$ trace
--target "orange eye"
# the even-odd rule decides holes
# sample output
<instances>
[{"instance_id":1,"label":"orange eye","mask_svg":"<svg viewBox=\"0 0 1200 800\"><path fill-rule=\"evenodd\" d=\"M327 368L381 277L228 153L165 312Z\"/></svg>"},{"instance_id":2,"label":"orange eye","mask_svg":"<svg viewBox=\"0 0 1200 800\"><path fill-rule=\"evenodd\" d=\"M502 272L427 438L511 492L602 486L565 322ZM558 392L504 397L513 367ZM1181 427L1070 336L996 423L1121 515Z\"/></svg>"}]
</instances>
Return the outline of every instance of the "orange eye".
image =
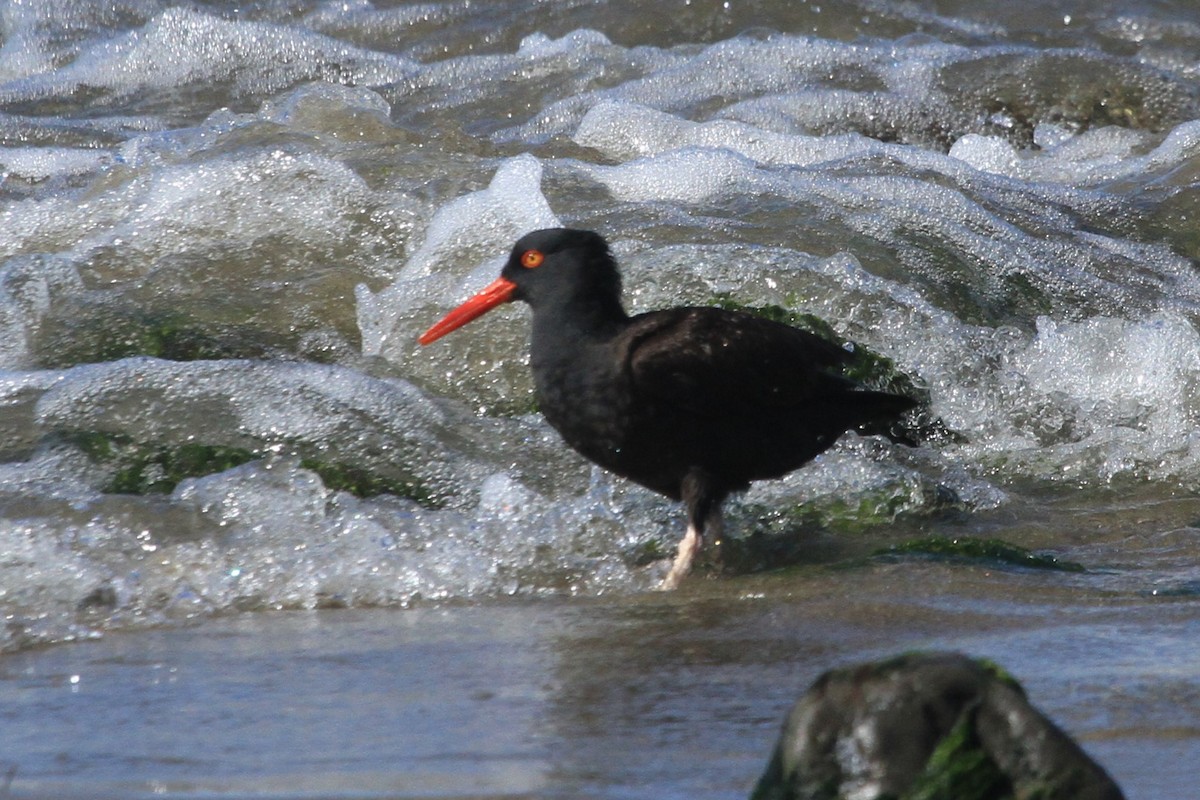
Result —
<instances>
[{"instance_id":1,"label":"orange eye","mask_svg":"<svg viewBox=\"0 0 1200 800\"><path fill-rule=\"evenodd\" d=\"M541 265L544 260L544 255L541 251L532 249L524 252L520 259L522 266L532 269Z\"/></svg>"}]
</instances>

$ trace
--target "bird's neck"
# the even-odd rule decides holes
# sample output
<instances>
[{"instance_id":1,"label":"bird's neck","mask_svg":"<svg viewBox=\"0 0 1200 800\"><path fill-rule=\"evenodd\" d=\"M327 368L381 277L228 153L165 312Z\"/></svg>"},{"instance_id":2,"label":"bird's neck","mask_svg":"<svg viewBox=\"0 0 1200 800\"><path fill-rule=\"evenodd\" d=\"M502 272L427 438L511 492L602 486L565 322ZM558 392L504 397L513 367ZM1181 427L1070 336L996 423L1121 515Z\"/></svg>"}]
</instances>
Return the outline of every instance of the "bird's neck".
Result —
<instances>
[{"instance_id":1,"label":"bird's neck","mask_svg":"<svg viewBox=\"0 0 1200 800\"><path fill-rule=\"evenodd\" d=\"M629 318L618 298L586 291L580 291L556 301L534 309L532 324L534 341L539 338L539 333L559 339L575 339L583 341L594 341L616 335L627 323Z\"/></svg>"}]
</instances>

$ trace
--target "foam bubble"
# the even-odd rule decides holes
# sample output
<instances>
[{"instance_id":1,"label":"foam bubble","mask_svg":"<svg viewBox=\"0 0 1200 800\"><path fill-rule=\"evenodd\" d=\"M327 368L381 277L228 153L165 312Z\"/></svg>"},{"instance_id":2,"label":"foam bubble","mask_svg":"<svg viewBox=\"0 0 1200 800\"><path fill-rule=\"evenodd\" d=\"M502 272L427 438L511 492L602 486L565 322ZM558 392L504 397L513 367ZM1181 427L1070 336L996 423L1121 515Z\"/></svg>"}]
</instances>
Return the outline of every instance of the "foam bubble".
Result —
<instances>
[{"instance_id":1,"label":"foam bubble","mask_svg":"<svg viewBox=\"0 0 1200 800\"><path fill-rule=\"evenodd\" d=\"M318 134L328 134L358 143L370 141L394 141L401 138L390 122L391 107L381 95L367 88L346 86L327 82L315 82L300 87L265 103L257 117L297 130Z\"/></svg>"},{"instance_id":2,"label":"foam bubble","mask_svg":"<svg viewBox=\"0 0 1200 800\"><path fill-rule=\"evenodd\" d=\"M1013 361L1035 391L1060 396L1084 412L1095 429L1119 426L1135 428L1151 434L1165 450L1172 440L1180 440L1200 425L1200 405L1196 401L1200 380L1200 334L1188 320L1170 312L1161 312L1139 321L1110 318L1094 318L1078 322L1065 322L1039 317L1037 334L1029 348Z\"/></svg>"},{"instance_id":3,"label":"foam bubble","mask_svg":"<svg viewBox=\"0 0 1200 800\"><path fill-rule=\"evenodd\" d=\"M1188 121L1173 128L1156 145L1154 136L1142 130L1109 126L1073 133L1054 125L1039 125L1034 134L1039 150L1018 152L1001 139L968 134L957 141L949 153L976 168L1022 180L1061 184L1072 187L1100 185L1117 180L1143 178L1147 175L1168 172L1189 161L1200 148L1200 122Z\"/></svg>"},{"instance_id":4,"label":"foam bubble","mask_svg":"<svg viewBox=\"0 0 1200 800\"><path fill-rule=\"evenodd\" d=\"M171 362L140 358L68 369L36 402L36 426L47 433L60 430L100 432L163 445L178 445L193 441L260 450L276 447L301 448L324 459L373 467L378 473L421 480L435 493L455 494L473 470L461 455L433 449L437 433L453 423L440 409L403 381L375 381L351 370L313 365L227 361L201 362ZM461 478L446 484L446 464L459 466Z\"/></svg>"},{"instance_id":5,"label":"foam bubble","mask_svg":"<svg viewBox=\"0 0 1200 800\"><path fill-rule=\"evenodd\" d=\"M108 235L123 239L136 249L151 248L158 253L169 247L175 253L192 238L199 242L211 241L211 230L220 229L247 244L269 235L285 235L311 247L335 238L344 230L345 216L371 200L363 180L340 162L311 153L297 153L279 150L152 171L146 179L131 186L133 215ZM134 231L159 231L157 236L134 235ZM222 192L213 194L211 186L222 186Z\"/></svg>"},{"instance_id":6,"label":"foam bubble","mask_svg":"<svg viewBox=\"0 0 1200 800\"><path fill-rule=\"evenodd\" d=\"M107 152L78 148L54 147L1 147L0 152L0 180L15 177L35 181L86 174L97 171L111 162L111 155Z\"/></svg>"},{"instance_id":7,"label":"foam bubble","mask_svg":"<svg viewBox=\"0 0 1200 800\"><path fill-rule=\"evenodd\" d=\"M690 203L696 203L733 192L752 192L774 186L777 182L765 174L758 172L755 162L728 150L708 148L685 148L616 166L581 165L580 169L606 186L613 196L621 200L645 202L669 200Z\"/></svg>"},{"instance_id":8,"label":"foam bubble","mask_svg":"<svg viewBox=\"0 0 1200 800\"><path fill-rule=\"evenodd\" d=\"M1017 151L1008 141L1000 138L969 134L957 140L948 153L952 157L962 160L978 170L1003 174L1012 174L1017 166L1019 158Z\"/></svg>"},{"instance_id":9,"label":"foam bubble","mask_svg":"<svg viewBox=\"0 0 1200 800\"><path fill-rule=\"evenodd\" d=\"M274 91L302 80L318 78L333 63L355 82L370 85L402 80L416 72L415 64L405 59L349 46L337 40L295 28L259 22L231 21L186 8L172 8L163 10L142 28L87 47L70 65L0 87L0 97L12 101L67 94L81 86L98 87L122 96L145 89L174 89L216 82L229 82L235 95Z\"/></svg>"},{"instance_id":10,"label":"foam bubble","mask_svg":"<svg viewBox=\"0 0 1200 800\"><path fill-rule=\"evenodd\" d=\"M545 58L573 52L581 48L612 45L611 41L599 31L587 29L581 29L570 32L556 40L542 33L531 34L522 39L517 52L517 57L534 58Z\"/></svg>"},{"instance_id":11,"label":"foam bubble","mask_svg":"<svg viewBox=\"0 0 1200 800\"><path fill-rule=\"evenodd\" d=\"M614 159L624 160L692 147L730 150L762 164L806 165L871 153L878 143L853 134L825 137L780 134L731 119L699 123L632 103L604 101L591 108L581 121L573 137L578 144L595 149Z\"/></svg>"},{"instance_id":12,"label":"foam bubble","mask_svg":"<svg viewBox=\"0 0 1200 800\"><path fill-rule=\"evenodd\" d=\"M831 74L870 76L873 85L891 88L889 93L843 92L844 100L864 103L862 117L880 114L886 102L894 103L909 127L928 126L921 117L931 104L932 86L939 67L969 54L968 50L933 42L917 46L894 47L889 44L850 44L797 36L774 36L762 39L743 36L711 44L697 52L689 48L639 51L643 73L614 87L573 94L548 106L527 123L496 132L494 140L538 142L576 127L589 110L604 102L634 103L662 111L687 115L694 109L713 103L725 108L763 98L781 98L796 114L820 114L827 105L817 93L830 89ZM834 113L832 117L843 121L846 115ZM938 112L949 115L949 111L941 107Z\"/></svg>"},{"instance_id":13,"label":"foam bubble","mask_svg":"<svg viewBox=\"0 0 1200 800\"><path fill-rule=\"evenodd\" d=\"M612 512L611 493L587 492L586 470L538 426L525 421L466 422L461 412L433 402L405 382L373 380L351 370L307 364L229 361L177 363L141 358L52 372L4 373L0 388L5 447L34 453L0 465L0 517L22 523L0 525L0 546L29 556L17 580L10 561L0 567L0 597L10 618L0 648L67 639L115 626L153 624L167 618L250 608L310 608L326 605L404 604L429 599L537 591L595 591L588 581L626 585L635 578L621 555L642 518ZM150 446L198 443L251 447L265 456L222 472L182 480L167 498L104 494L100 489L113 470L59 432L98 433ZM389 466L424 483L445 505L435 508L390 495L359 499L327 488L316 472L302 466L297 452L386 474ZM659 530L649 525L633 541ZM602 577L588 578L593 562Z\"/></svg>"}]
</instances>

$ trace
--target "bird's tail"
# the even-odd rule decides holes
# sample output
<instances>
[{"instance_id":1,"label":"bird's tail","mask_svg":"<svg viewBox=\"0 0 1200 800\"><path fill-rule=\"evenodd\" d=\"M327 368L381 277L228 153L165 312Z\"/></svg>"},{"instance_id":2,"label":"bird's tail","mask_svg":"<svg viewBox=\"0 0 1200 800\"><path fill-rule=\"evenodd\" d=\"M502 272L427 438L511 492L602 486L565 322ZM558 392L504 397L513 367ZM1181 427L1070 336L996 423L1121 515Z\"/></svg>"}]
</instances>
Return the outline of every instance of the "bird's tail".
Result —
<instances>
[{"instance_id":1,"label":"bird's tail","mask_svg":"<svg viewBox=\"0 0 1200 800\"><path fill-rule=\"evenodd\" d=\"M882 435L898 443L912 446L916 445L901 423L902 415L919 405L917 401L907 396L885 392L866 390L860 390L845 393L839 400L849 420L847 427L863 435Z\"/></svg>"}]
</instances>

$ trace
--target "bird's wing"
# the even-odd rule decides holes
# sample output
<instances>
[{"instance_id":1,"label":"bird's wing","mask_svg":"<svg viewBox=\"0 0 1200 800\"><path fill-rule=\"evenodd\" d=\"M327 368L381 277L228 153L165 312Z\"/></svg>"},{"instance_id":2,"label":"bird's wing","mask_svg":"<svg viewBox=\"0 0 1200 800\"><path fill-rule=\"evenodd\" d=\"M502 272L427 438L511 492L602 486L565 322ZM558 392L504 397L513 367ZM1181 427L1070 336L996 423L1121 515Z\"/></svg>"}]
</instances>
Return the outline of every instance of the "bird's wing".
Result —
<instances>
[{"instance_id":1,"label":"bird's wing","mask_svg":"<svg viewBox=\"0 0 1200 800\"><path fill-rule=\"evenodd\" d=\"M852 383L836 373L849 357L845 350L813 334L746 313L710 308L681 308L635 316L625 338L624 360L636 392L674 406L717 415L728 409L777 409L838 397L854 387Z\"/></svg>"}]
</instances>

